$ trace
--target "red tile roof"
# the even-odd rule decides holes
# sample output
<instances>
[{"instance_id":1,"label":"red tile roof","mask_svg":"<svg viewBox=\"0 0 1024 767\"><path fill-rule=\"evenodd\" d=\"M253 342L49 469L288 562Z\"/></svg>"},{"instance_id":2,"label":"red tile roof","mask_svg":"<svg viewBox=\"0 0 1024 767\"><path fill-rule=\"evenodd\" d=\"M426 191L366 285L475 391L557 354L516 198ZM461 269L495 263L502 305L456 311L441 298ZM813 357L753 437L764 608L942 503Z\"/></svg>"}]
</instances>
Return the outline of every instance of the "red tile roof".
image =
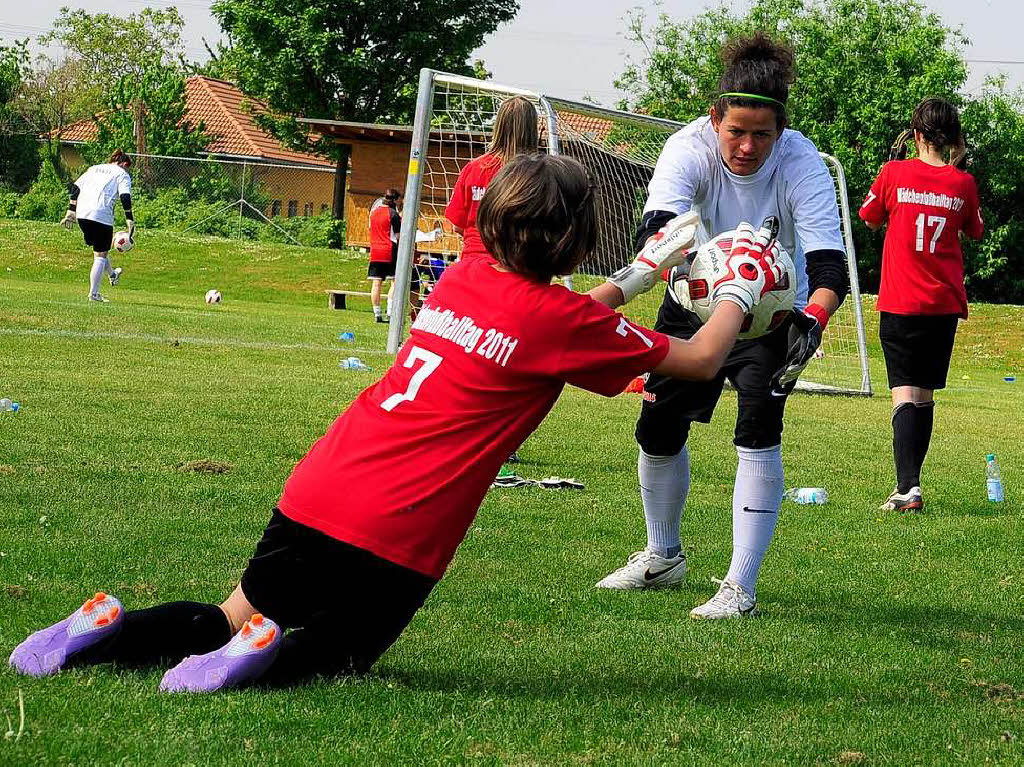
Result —
<instances>
[{"instance_id":1,"label":"red tile roof","mask_svg":"<svg viewBox=\"0 0 1024 767\"><path fill-rule=\"evenodd\" d=\"M334 162L317 155L295 151L285 147L257 126L253 116L269 111L263 103L244 94L231 83L203 76L193 76L185 80L185 118L193 124L204 122L205 132L213 138L206 148L209 153L259 158L271 161L308 164L333 167ZM69 125L61 132L61 141L80 142L95 140L97 132L96 125L90 118Z\"/></svg>"}]
</instances>

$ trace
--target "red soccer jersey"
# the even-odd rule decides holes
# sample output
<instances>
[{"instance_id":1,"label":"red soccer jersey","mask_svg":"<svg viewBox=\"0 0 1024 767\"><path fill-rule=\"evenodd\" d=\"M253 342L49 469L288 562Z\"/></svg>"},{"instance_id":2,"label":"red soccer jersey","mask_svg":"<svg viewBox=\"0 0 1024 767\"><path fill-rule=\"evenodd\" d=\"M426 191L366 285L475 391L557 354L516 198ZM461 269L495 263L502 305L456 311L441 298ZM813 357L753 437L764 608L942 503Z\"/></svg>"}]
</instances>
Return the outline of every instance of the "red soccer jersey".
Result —
<instances>
[{"instance_id":1,"label":"red soccer jersey","mask_svg":"<svg viewBox=\"0 0 1024 767\"><path fill-rule=\"evenodd\" d=\"M982 237L983 226L975 180L971 175L952 166L938 167L914 160L886 162L858 214L864 221L877 226L888 221L883 251L881 284L877 306L878 310L899 314L958 314L967 317L967 303L963 274L963 257L959 237L961 232L975 239Z\"/></svg>"},{"instance_id":2,"label":"red soccer jersey","mask_svg":"<svg viewBox=\"0 0 1024 767\"><path fill-rule=\"evenodd\" d=\"M463 229L463 248L459 259L464 260L471 257L482 256L490 260L494 260L483 244L476 226L476 221L479 204L489 183L502 168L502 160L494 155L486 154L471 161L465 166L460 174L451 198L445 212L446 218L455 226Z\"/></svg>"},{"instance_id":3,"label":"red soccer jersey","mask_svg":"<svg viewBox=\"0 0 1024 767\"><path fill-rule=\"evenodd\" d=\"M370 215L370 254L369 261L374 262L391 262L393 252L393 241L391 237L393 229L393 218L397 218L397 212L386 204L380 204Z\"/></svg>"},{"instance_id":4,"label":"red soccer jersey","mask_svg":"<svg viewBox=\"0 0 1024 767\"><path fill-rule=\"evenodd\" d=\"M394 363L381 380L361 393L300 462L286 483L279 508L292 519L393 562L439 579L463 538L503 461L532 433L553 406L566 382L610 397L621 392L633 376L654 369L668 354L668 337L634 325L600 303L558 285L543 284L495 268L493 263L477 257L451 266L427 300Z\"/></svg>"}]
</instances>

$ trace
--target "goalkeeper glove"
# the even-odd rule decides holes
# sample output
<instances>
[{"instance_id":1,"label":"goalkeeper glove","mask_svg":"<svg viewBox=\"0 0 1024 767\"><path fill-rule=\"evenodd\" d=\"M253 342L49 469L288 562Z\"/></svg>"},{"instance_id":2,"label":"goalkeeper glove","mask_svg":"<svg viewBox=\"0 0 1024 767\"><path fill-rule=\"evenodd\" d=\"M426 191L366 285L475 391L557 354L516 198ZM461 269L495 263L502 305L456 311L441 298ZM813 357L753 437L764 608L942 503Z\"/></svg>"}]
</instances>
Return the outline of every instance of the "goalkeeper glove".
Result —
<instances>
[{"instance_id":1,"label":"goalkeeper glove","mask_svg":"<svg viewBox=\"0 0 1024 767\"><path fill-rule=\"evenodd\" d=\"M703 246L702 250L707 250L706 258L712 269L710 300L713 307L723 300L728 300L738 305L745 313L749 313L765 294L772 290L785 273L785 267L775 262L781 249L774 237L770 223L767 219L761 229L755 233L751 225L745 222L740 223L734 231L720 236ZM727 254L723 246L731 239L731 249Z\"/></svg>"},{"instance_id":2,"label":"goalkeeper glove","mask_svg":"<svg viewBox=\"0 0 1024 767\"><path fill-rule=\"evenodd\" d=\"M640 294L649 291L658 281L663 271L683 263L687 253L693 245L699 220L698 216L693 210L672 219L658 232L650 238L632 263L614 273L608 281L620 289L627 303Z\"/></svg>"},{"instance_id":3,"label":"goalkeeper glove","mask_svg":"<svg viewBox=\"0 0 1024 767\"><path fill-rule=\"evenodd\" d=\"M130 240L134 242L134 236L136 228L136 222L132 219L127 219L127 229L128 235Z\"/></svg>"},{"instance_id":4,"label":"goalkeeper glove","mask_svg":"<svg viewBox=\"0 0 1024 767\"><path fill-rule=\"evenodd\" d=\"M69 230L73 229L74 224L76 220L76 215L75 211L68 209L60 223L60 225Z\"/></svg>"},{"instance_id":5,"label":"goalkeeper glove","mask_svg":"<svg viewBox=\"0 0 1024 767\"><path fill-rule=\"evenodd\" d=\"M823 332L829 317L825 309L817 304L810 304L802 311L793 310L788 333L788 350L785 362L771 379L770 390L774 396L785 396L792 388L801 373L813 357L820 346Z\"/></svg>"}]
</instances>

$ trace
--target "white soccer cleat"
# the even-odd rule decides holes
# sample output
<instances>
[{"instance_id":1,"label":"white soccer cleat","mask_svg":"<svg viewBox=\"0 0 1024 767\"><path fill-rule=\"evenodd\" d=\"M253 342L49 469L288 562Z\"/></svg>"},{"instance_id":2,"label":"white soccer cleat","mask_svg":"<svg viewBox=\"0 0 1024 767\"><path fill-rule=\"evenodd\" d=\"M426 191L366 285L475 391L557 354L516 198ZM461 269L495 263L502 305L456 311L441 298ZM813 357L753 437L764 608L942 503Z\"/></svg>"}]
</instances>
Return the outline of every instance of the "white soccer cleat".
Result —
<instances>
[{"instance_id":1,"label":"white soccer cleat","mask_svg":"<svg viewBox=\"0 0 1024 767\"><path fill-rule=\"evenodd\" d=\"M907 493L901 494L896 488L888 498L879 508L879 510L886 511L922 511L924 506L921 488L916 486L909 489Z\"/></svg>"},{"instance_id":2,"label":"white soccer cleat","mask_svg":"<svg viewBox=\"0 0 1024 767\"><path fill-rule=\"evenodd\" d=\"M697 619L719 619L752 617L757 615L755 599L742 586L727 579L723 580L711 579L715 582L720 584L719 590L711 599L704 604L691 610L690 617Z\"/></svg>"},{"instance_id":3,"label":"white soccer cleat","mask_svg":"<svg viewBox=\"0 0 1024 767\"><path fill-rule=\"evenodd\" d=\"M111 286L115 286L118 284L121 274L123 270L122 267L116 267L112 272L109 277L110 282Z\"/></svg>"},{"instance_id":4,"label":"white soccer cleat","mask_svg":"<svg viewBox=\"0 0 1024 767\"><path fill-rule=\"evenodd\" d=\"M89 301L94 302L108 303L110 301L98 293L94 293L89 295Z\"/></svg>"},{"instance_id":5,"label":"white soccer cleat","mask_svg":"<svg viewBox=\"0 0 1024 767\"><path fill-rule=\"evenodd\" d=\"M597 588L624 590L662 588L680 585L685 581L687 572L685 555L681 553L673 557L665 558L647 549L630 554L625 565L610 574L596 584Z\"/></svg>"}]
</instances>

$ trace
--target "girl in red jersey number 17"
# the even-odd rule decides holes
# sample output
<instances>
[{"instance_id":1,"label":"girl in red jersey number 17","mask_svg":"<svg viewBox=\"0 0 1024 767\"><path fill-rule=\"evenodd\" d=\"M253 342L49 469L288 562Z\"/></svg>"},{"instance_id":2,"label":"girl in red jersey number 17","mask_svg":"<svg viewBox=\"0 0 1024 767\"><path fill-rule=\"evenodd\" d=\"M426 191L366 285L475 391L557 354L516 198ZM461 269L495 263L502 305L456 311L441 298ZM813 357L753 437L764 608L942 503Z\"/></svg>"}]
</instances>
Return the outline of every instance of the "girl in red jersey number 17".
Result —
<instances>
[{"instance_id":1,"label":"girl in red jersey number 17","mask_svg":"<svg viewBox=\"0 0 1024 767\"><path fill-rule=\"evenodd\" d=\"M568 158L532 155L511 160L488 187L477 218L482 241L493 258L472 258L453 266L431 294L391 368L349 406L295 468L235 591L221 605L181 601L125 612L115 597L99 592L67 618L31 635L14 650L9 662L19 673L44 677L76 663L172 664L160 683L163 690L207 692L260 680L260 684L290 684L314 674L365 673L400 635L446 569L506 456L540 424L567 383L612 397L638 374L648 371L701 380L716 375L746 315L781 276L776 242L744 223L737 228L731 252L721 263L712 293L716 312L691 340L675 339L633 324L612 309L656 285L663 269L682 264L696 234L697 216L690 211L678 217L628 265L585 296L551 283L554 277L571 273L596 246L597 222L593 189L582 165Z\"/></svg>"},{"instance_id":2,"label":"girl in red jersey number 17","mask_svg":"<svg viewBox=\"0 0 1024 767\"><path fill-rule=\"evenodd\" d=\"M894 158L883 166L858 214L873 231L886 224L878 307L880 314L880 335L892 397L893 450L897 483L881 510L921 510L924 506L920 475L932 434L935 390L945 387L958 320L967 317L968 308L964 283L961 234L980 240L983 229L976 182L971 175L958 167L965 159L965 144L956 107L942 98L926 98L915 108L909 129L894 144ZM918 156L905 161L906 140L912 135Z\"/></svg>"}]
</instances>

